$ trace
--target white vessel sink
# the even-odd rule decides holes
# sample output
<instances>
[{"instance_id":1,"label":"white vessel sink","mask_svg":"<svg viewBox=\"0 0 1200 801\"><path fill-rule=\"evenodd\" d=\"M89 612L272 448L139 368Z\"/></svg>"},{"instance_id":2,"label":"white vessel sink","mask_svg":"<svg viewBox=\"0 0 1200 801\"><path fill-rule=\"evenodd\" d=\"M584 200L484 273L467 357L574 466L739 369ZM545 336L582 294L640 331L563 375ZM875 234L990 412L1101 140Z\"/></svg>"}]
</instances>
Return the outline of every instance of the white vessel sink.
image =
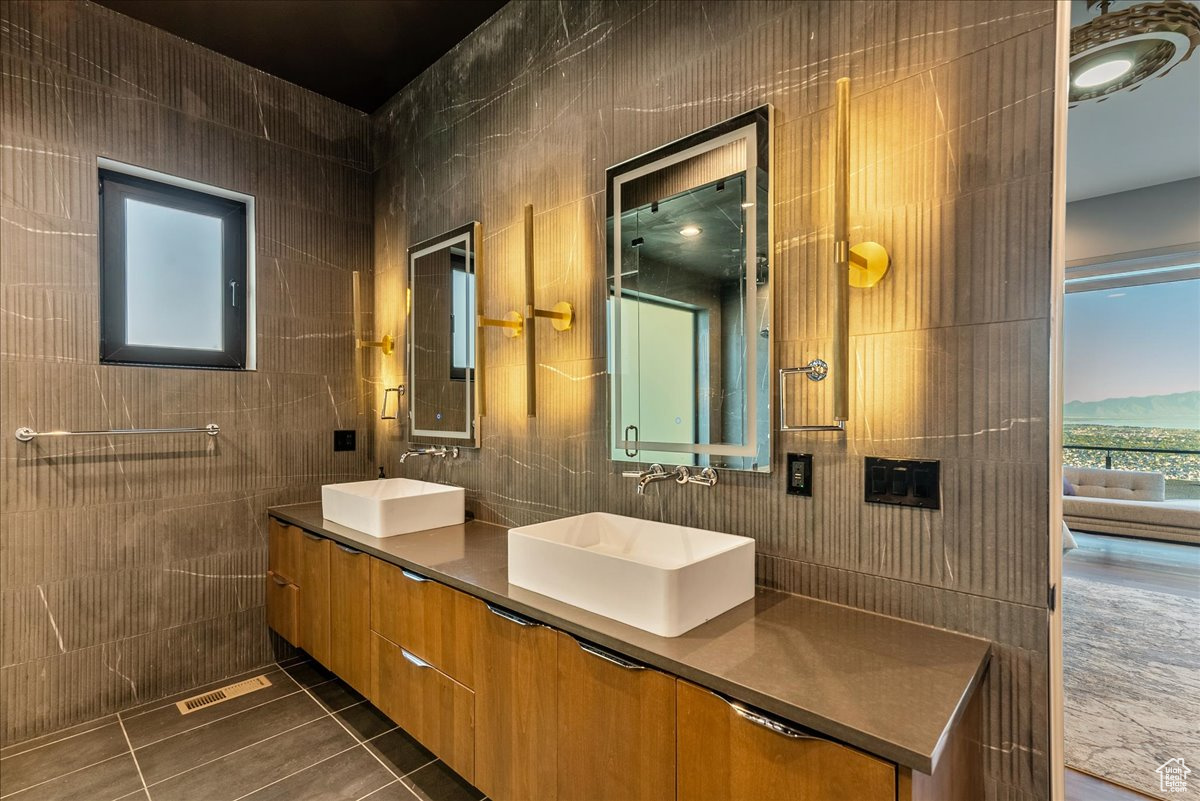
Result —
<instances>
[{"instance_id":1,"label":"white vessel sink","mask_svg":"<svg viewBox=\"0 0 1200 801\"><path fill-rule=\"evenodd\" d=\"M325 519L376 537L386 537L464 523L465 494L463 488L402 478L366 481L322 486L322 512Z\"/></svg>"},{"instance_id":2,"label":"white vessel sink","mask_svg":"<svg viewBox=\"0 0 1200 801\"><path fill-rule=\"evenodd\" d=\"M510 583L665 637L675 637L754 597L754 539L603 513L591 513L509 530L508 555Z\"/></svg>"}]
</instances>

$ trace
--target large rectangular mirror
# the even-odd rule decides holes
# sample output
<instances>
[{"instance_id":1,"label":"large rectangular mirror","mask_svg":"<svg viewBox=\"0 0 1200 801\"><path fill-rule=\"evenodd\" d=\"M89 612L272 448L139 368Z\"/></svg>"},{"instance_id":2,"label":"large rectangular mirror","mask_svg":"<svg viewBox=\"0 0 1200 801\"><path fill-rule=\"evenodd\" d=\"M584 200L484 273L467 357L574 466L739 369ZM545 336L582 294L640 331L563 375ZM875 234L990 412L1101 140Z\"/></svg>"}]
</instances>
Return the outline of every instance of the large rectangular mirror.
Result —
<instances>
[{"instance_id":1,"label":"large rectangular mirror","mask_svg":"<svg viewBox=\"0 0 1200 801\"><path fill-rule=\"evenodd\" d=\"M478 448L478 432L474 391L476 343L476 266L480 227L478 223L471 223L410 247L408 251L409 274L408 319L408 381L410 442L425 444L448 444Z\"/></svg>"},{"instance_id":2,"label":"large rectangular mirror","mask_svg":"<svg viewBox=\"0 0 1200 801\"><path fill-rule=\"evenodd\" d=\"M764 106L607 170L608 248L608 356L610 375L611 458L616 461L653 462L766 472L770 470L771 294L771 106Z\"/></svg>"}]
</instances>

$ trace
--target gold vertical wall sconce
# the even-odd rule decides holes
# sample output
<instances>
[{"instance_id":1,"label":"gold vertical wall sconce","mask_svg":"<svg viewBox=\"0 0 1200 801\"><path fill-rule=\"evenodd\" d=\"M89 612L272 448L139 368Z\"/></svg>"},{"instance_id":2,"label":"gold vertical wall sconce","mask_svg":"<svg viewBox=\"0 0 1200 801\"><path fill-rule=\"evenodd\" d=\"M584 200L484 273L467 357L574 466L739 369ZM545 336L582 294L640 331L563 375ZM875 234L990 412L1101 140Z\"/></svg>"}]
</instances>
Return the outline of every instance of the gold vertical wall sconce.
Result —
<instances>
[{"instance_id":1,"label":"gold vertical wall sconce","mask_svg":"<svg viewBox=\"0 0 1200 801\"><path fill-rule=\"evenodd\" d=\"M352 271L352 289L355 343L358 349L373 347L379 348L384 356L391 356L395 351L395 339L389 334L383 335L379 341L366 341L362 339L362 333L360 299L360 275L358 271Z\"/></svg>"},{"instance_id":2,"label":"gold vertical wall sconce","mask_svg":"<svg viewBox=\"0 0 1200 801\"><path fill-rule=\"evenodd\" d=\"M484 280L483 273L485 264L482 225L476 224L474 232L476 291L477 305L477 343L475 357L475 384L477 417L482 418L486 413L486 346L483 339L483 333L488 328L500 328L506 337L511 339L522 335L524 328L524 317L515 310L507 313L504 318L488 318L482 313Z\"/></svg>"},{"instance_id":3,"label":"gold vertical wall sconce","mask_svg":"<svg viewBox=\"0 0 1200 801\"><path fill-rule=\"evenodd\" d=\"M849 417L849 290L851 286L864 288L874 286L884 277L890 266L890 258L885 248L876 242L864 242L851 247L849 240L850 122L850 79L841 77L836 84L835 172L833 242L834 254L833 342L831 364L816 358L804 367L781 368L779 372L780 430L784 432L795 431L844 431ZM805 373L810 381L819 382L830 376L833 382L833 425L791 425L788 421L786 398L787 376Z\"/></svg>"},{"instance_id":4,"label":"gold vertical wall sconce","mask_svg":"<svg viewBox=\"0 0 1200 801\"><path fill-rule=\"evenodd\" d=\"M536 331L534 324L537 318L550 319L555 330L562 332L571 329L575 318L573 305L564 301L559 301L550 309L538 309L535 302L533 205L527 204L524 209L525 283L525 322L527 330L526 340L527 390L527 413L529 417L536 417L536 386L537 382Z\"/></svg>"}]
</instances>

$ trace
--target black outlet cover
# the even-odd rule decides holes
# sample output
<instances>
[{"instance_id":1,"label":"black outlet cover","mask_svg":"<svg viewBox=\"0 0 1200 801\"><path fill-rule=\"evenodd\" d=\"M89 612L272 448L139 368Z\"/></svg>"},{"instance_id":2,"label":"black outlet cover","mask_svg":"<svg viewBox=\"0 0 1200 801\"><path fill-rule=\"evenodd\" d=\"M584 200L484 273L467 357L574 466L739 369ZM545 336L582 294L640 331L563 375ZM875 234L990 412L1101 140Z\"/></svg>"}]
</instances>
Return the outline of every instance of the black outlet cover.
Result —
<instances>
[{"instance_id":1,"label":"black outlet cover","mask_svg":"<svg viewBox=\"0 0 1200 801\"><path fill-rule=\"evenodd\" d=\"M812 471L813 458L811 454L800 454L788 453L787 458L787 494L810 497L812 493L813 476Z\"/></svg>"},{"instance_id":2,"label":"black outlet cover","mask_svg":"<svg viewBox=\"0 0 1200 801\"><path fill-rule=\"evenodd\" d=\"M356 451L356 430L335 430L333 440L333 449L335 452L342 451Z\"/></svg>"},{"instance_id":3,"label":"black outlet cover","mask_svg":"<svg viewBox=\"0 0 1200 801\"><path fill-rule=\"evenodd\" d=\"M940 509L940 462L927 460L887 459L869 456L865 460L864 479L864 498L866 502L930 509Z\"/></svg>"}]
</instances>

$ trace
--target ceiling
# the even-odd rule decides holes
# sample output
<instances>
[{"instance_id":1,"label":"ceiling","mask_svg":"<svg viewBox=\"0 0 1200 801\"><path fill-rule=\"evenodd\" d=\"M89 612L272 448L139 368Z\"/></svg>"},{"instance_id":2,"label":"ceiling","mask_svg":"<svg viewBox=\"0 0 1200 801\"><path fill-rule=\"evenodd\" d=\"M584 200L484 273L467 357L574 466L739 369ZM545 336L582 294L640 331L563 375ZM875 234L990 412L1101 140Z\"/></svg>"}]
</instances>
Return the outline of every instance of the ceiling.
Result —
<instances>
[{"instance_id":1,"label":"ceiling","mask_svg":"<svg viewBox=\"0 0 1200 801\"><path fill-rule=\"evenodd\" d=\"M100 4L363 111L371 113L504 5L503 0L270 0L97 0Z\"/></svg>"},{"instance_id":2,"label":"ceiling","mask_svg":"<svg viewBox=\"0 0 1200 801\"><path fill-rule=\"evenodd\" d=\"M693 278L721 282L740 281L745 272L742 238L744 175L738 175L686 191L660 201L655 210L648 204L622 214L623 270L636 263L642 271L651 263L654 270L691 273ZM688 225L701 228L701 234L690 238L681 235L679 231ZM636 236L644 243L634 249L631 243Z\"/></svg>"},{"instance_id":3,"label":"ceiling","mask_svg":"<svg viewBox=\"0 0 1200 801\"><path fill-rule=\"evenodd\" d=\"M1151 80L1133 91L1115 93L1102 102L1085 102L1071 109L1068 116L1067 179L1067 199L1073 201L1200 176L1200 52L1199 48L1190 58L1173 69L1168 75ZM1087 10L1085 0L1072 0L1072 25L1078 25L1093 17ZM1134 4L1128 0L1117 0L1111 7L1115 12Z\"/></svg>"}]
</instances>

